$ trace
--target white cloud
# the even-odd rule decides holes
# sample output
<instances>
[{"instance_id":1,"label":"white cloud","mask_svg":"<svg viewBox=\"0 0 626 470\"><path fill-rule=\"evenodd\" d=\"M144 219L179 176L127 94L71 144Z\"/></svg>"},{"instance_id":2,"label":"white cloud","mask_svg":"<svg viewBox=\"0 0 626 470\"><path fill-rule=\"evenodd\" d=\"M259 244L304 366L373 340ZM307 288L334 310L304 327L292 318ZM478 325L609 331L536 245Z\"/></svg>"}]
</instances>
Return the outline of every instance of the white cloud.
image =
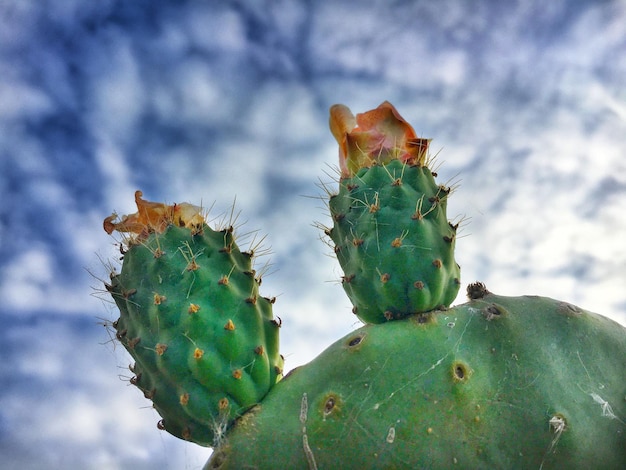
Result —
<instances>
[{"instance_id":1,"label":"white cloud","mask_svg":"<svg viewBox=\"0 0 626 470\"><path fill-rule=\"evenodd\" d=\"M135 131L138 120L144 112L146 104L145 88L141 74L139 60L128 38L120 34L111 34L105 41L106 63L99 63L95 60L93 73L100 75L99 79L89 82L94 87L89 96L94 100L88 104L92 107L88 110L91 128L99 131L95 134L105 133L117 142L127 143Z\"/></svg>"},{"instance_id":2,"label":"white cloud","mask_svg":"<svg viewBox=\"0 0 626 470\"><path fill-rule=\"evenodd\" d=\"M34 1L23 1L19 2L0 2L0 50L5 51L11 50L15 45L24 43L29 37L29 31L36 27L36 21L38 10L38 3Z\"/></svg>"},{"instance_id":3,"label":"white cloud","mask_svg":"<svg viewBox=\"0 0 626 470\"><path fill-rule=\"evenodd\" d=\"M215 5L203 8L199 5L194 5L194 9L188 9L184 19L185 33L190 36L193 43L206 48L234 54L242 52L246 46L246 33L243 26L241 16L235 12Z\"/></svg>"},{"instance_id":4,"label":"white cloud","mask_svg":"<svg viewBox=\"0 0 626 470\"><path fill-rule=\"evenodd\" d=\"M257 94L250 99L248 111L245 116L241 126L249 136L259 140L267 145L275 142L282 143L296 143L303 144L309 142L311 133L322 127L326 127L326 122L321 122L316 119L314 96L311 89L300 83L268 83L260 87ZM300 155L277 155L277 157L297 159Z\"/></svg>"},{"instance_id":5,"label":"white cloud","mask_svg":"<svg viewBox=\"0 0 626 470\"><path fill-rule=\"evenodd\" d=\"M122 350L99 344L109 339L102 329L89 328L81 321L60 320L58 316L42 316L30 321L12 323L9 335L5 336L3 347L8 349L12 364L5 377L9 379L5 385L20 392L2 395L2 422L10 432L2 438L15 443L14 452L22 450L24 454L11 456L33 465L44 464L57 468L150 468L151 462L160 460L160 468L179 468L184 461L192 468L201 468L210 454L209 450L180 440L156 429L156 423L160 418L139 390L129 384L128 357ZM25 446L36 449L37 459L29 460ZM28 386L17 388L15 376Z\"/></svg>"},{"instance_id":6,"label":"white cloud","mask_svg":"<svg viewBox=\"0 0 626 470\"><path fill-rule=\"evenodd\" d=\"M170 79L167 86L178 92L179 99L176 105L178 108L175 112L179 120L196 123L201 123L205 125L222 123L226 120L232 119L232 110L228 103L223 100L224 93L218 79L212 69L211 65L204 60L189 59L183 62L177 67L176 72Z\"/></svg>"},{"instance_id":7,"label":"white cloud","mask_svg":"<svg viewBox=\"0 0 626 470\"><path fill-rule=\"evenodd\" d=\"M53 280L53 260L46 246L32 249L17 256L3 271L3 276L0 288L0 295L4 300L4 304L20 309L38 308L47 304L46 289Z\"/></svg>"},{"instance_id":8,"label":"white cloud","mask_svg":"<svg viewBox=\"0 0 626 470\"><path fill-rule=\"evenodd\" d=\"M45 115L53 110L53 104L50 99L41 89L18 80L9 80L5 74L0 83L0 120L5 121L28 118L31 117ZM5 70L6 74L11 74L10 70Z\"/></svg>"}]
</instances>

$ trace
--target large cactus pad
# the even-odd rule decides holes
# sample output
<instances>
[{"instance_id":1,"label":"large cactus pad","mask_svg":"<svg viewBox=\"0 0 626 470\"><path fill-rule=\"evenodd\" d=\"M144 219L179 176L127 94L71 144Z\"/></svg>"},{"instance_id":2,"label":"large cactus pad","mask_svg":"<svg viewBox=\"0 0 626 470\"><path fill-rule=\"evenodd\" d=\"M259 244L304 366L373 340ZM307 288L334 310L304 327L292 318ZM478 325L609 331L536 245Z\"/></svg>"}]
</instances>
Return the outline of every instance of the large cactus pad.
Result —
<instances>
[{"instance_id":1,"label":"large cactus pad","mask_svg":"<svg viewBox=\"0 0 626 470\"><path fill-rule=\"evenodd\" d=\"M626 330L615 322L566 303L539 297L503 297L473 290L473 297L482 297L448 310L412 316L403 320L361 327L331 346L311 363L295 370L282 380L260 405L240 419L221 448L215 452L205 469L332 468L447 469L451 468L626 469Z\"/></svg>"}]
</instances>

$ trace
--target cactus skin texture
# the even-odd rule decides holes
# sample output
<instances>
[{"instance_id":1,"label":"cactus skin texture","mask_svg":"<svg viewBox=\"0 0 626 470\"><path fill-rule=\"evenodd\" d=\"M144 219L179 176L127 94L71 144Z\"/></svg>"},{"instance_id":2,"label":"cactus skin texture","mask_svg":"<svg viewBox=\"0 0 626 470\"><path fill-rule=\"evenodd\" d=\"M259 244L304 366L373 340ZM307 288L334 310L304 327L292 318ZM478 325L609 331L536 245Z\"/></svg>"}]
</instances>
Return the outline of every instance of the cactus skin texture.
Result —
<instances>
[{"instance_id":1,"label":"cactus skin texture","mask_svg":"<svg viewBox=\"0 0 626 470\"><path fill-rule=\"evenodd\" d=\"M136 361L130 370L135 374L131 382L142 390L162 417L159 427L178 437L203 445L215 445L231 422L248 408L261 400L282 375L283 360L278 351L278 324L272 316L272 301L258 295L259 280L252 269L252 254L240 251L235 242L232 228L215 231L206 224L199 208L186 204L168 206L141 200L141 192L136 192L137 212L114 224L115 216L105 219L105 229L110 233L115 230L135 233L127 238L121 273L113 273L108 288L122 315L114 324L117 337Z\"/></svg>"},{"instance_id":2,"label":"cactus skin texture","mask_svg":"<svg viewBox=\"0 0 626 470\"><path fill-rule=\"evenodd\" d=\"M325 468L445 469L454 468L491 469L495 468L576 469L626 469L626 330L614 321L565 303L542 297L501 297L472 286L473 301L444 311L436 311L382 324L366 325L336 342L309 364L290 372L259 405L241 418L206 465L204 469Z\"/></svg>"},{"instance_id":3,"label":"cactus skin texture","mask_svg":"<svg viewBox=\"0 0 626 470\"><path fill-rule=\"evenodd\" d=\"M429 140L416 137L414 131L387 101L374 110L353 117L348 109L340 105L331 108L331 128L340 145L340 164L342 168L339 193L330 197L329 206L334 226L326 232L333 242L338 260L344 272L342 284L354 307L353 312L365 323L380 323L418 313L449 306L456 298L460 285L460 268L453 258L457 226L450 223L446 217L447 199L451 189L435 183L434 174L426 164Z\"/></svg>"}]
</instances>

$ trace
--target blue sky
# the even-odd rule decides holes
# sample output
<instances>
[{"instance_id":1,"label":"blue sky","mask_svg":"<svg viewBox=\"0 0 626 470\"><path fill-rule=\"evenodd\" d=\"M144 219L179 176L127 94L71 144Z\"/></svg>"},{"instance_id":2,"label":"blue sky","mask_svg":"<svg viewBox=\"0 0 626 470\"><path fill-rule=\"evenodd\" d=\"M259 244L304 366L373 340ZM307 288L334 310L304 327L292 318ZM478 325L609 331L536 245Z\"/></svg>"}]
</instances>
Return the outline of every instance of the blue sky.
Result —
<instances>
[{"instance_id":1,"label":"blue sky","mask_svg":"<svg viewBox=\"0 0 626 470\"><path fill-rule=\"evenodd\" d=\"M245 2L153 1L0 0L0 313L4 322L0 337L0 455L7 468L200 468L211 451L179 441L155 428L158 417L138 391L127 384L129 356L111 341L102 323L118 317L101 291L108 267L117 264L116 242L102 231L102 220L112 212L133 213L133 193L139 188L149 200L202 203L217 220L236 202L244 232L259 230L272 252L270 274L264 279L262 294L278 297L274 312L283 319L282 348L289 369L305 363L358 324L338 281L341 272L313 222L329 223L318 183L332 183L338 150L327 127L328 107L342 102L358 113L389 99L422 136L433 138L440 181L461 183L447 205L449 218L467 218L456 247L464 284L482 279L493 292L505 295L537 294L562 299L626 323L626 83L626 1L384 1L310 0Z\"/></svg>"}]
</instances>

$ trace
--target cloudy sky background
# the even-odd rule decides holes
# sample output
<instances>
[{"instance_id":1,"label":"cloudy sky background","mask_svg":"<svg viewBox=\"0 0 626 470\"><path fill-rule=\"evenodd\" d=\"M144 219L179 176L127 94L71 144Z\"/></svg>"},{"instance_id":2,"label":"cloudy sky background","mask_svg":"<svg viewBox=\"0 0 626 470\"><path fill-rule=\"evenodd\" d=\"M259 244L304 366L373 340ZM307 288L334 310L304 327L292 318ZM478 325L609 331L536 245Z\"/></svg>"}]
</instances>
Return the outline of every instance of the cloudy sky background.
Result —
<instances>
[{"instance_id":1,"label":"cloudy sky background","mask_svg":"<svg viewBox=\"0 0 626 470\"><path fill-rule=\"evenodd\" d=\"M274 312L283 319L282 348L289 369L305 363L357 325L339 282L340 271L313 222L329 223L318 183L331 185L338 151L327 126L329 106L340 101L360 113L389 99L422 136L433 138L440 183L461 183L447 206L450 219L467 218L456 247L464 284L481 279L495 293L509 295L540 294L571 302L626 324L626 189L626 3L622 1L383 1L313 0L199 2L165 1L0 0L0 317L0 457L4 468L200 469L211 451L176 439L156 429L158 417L138 390L128 384L130 357L111 341L104 324L118 318L114 308L99 291L119 253L100 223L112 212L134 213L133 192L140 188L148 200L203 203L216 219L229 212L235 198L242 232L260 230L272 250L270 275L263 279L262 294L278 297Z\"/></svg>"}]
</instances>

